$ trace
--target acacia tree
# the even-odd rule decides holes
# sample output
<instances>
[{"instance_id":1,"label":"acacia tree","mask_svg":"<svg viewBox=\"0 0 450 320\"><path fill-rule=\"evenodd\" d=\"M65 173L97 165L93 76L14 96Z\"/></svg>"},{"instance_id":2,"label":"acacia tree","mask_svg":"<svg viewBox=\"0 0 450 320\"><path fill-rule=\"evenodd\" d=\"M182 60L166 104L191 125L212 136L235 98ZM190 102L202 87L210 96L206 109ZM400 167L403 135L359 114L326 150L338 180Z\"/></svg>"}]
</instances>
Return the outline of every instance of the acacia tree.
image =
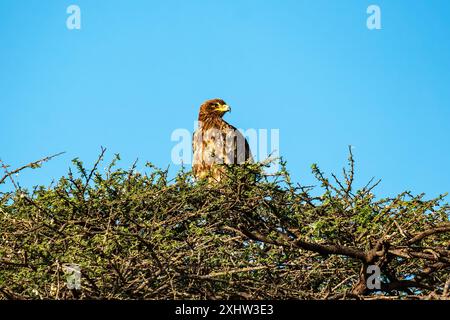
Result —
<instances>
[{"instance_id":1,"label":"acacia tree","mask_svg":"<svg viewBox=\"0 0 450 320\"><path fill-rule=\"evenodd\" d=\"M15 187L13 191L0 194L0 297L4 299L292 299L448 299L450 282L450 211L442 196L432 200L406 192L391 198L377 199L372 192L379 182L369 184L358 190L354 190L354 161L350 150L349 164L340 181L334 174L329 178L314 164L312 170L323 192L318 197L315 188L292 183L283 161L277 175L264 175L264 163L225 168L228 176L219 183L194 182L191 173L182 171L173 179L168 179L168 172L147 163L148 170L144 173L137 172L136 163L128 170L117 168L118 154L103 173L99 168L105 153L103 148L101 154L90 171L77 159L73 160L76 170L49 187L37 187L30 191L21 188L14 182L14 174L27 168L37 168L49 157L12 171L2 163L5 173L0 184L10 179ZM67 286L67 264L79 266L81 273L81 288ZM380 270L380 285L372 281L370 270Z\"/></svg>"}]
</instances>

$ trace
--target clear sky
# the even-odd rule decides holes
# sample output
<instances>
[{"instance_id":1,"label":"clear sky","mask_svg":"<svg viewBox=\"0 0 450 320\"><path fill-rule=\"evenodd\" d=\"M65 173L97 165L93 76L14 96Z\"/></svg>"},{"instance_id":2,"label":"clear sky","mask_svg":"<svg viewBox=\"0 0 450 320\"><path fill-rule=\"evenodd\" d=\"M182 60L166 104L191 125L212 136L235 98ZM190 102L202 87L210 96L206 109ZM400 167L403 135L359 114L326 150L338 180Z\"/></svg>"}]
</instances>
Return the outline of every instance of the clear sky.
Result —
<instances>
[{"instance_id":1,"label":"clear sky","mask_svg":"<svg viewBox=\"0 0 450 320\"><path fill-rule=\"evenodd\" d=\"M384 179L376 191L377 195L392 195L401 191L426 192L429 197L450 191L450 2L446 0L370 0L291 0L201 0L163 1L141 0L0 0L0 158L15 167L60 151L68 153L44 165L43 169L24 171L18 178L23 186L48 184L66 173L71 159L78 157L91 165L102 146L107 146L109 159L114 152L122 155L122 166L127 167L137 158L164 167L171 165L171 133L178 128L192 129L200 104L208 98L221 97L234 109L225 119L238 128L280 129L280 153L287 161L294 180L306 184L312 183L310 165L317 162L324 171L340 173L346 162L348 145L353 145L357 164L358 183L363 184L373 176ZM369 30L366 26L367 8L372 3L381 7L382 30ZM67 30L67 6L77 4L81 10L81 30Z\"/></svg>"}]
</instances>

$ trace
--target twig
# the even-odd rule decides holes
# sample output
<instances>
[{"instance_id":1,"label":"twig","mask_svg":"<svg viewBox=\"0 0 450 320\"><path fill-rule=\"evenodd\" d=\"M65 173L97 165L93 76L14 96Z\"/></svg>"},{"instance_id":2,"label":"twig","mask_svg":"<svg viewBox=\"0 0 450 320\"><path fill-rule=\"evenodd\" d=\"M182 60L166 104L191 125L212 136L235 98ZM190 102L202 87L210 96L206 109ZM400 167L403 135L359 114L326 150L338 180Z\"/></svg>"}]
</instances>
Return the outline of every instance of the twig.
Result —
<instances>
[{"instance_id":1,"label":"twig","mask_svg":"<svg viewBox=\"0 0 450 320\"><path fill-rule=\"evenodd\" d=\"M34 168L40 166L42 163L47 162L52 159L65 153L66 152L60 152L60 153L50 156L41 159L30 163L12 171L8 171L7 167L1 159L0 158L0 163L2 166L6 174L0 179L0 184L1 184L9 177L27 168Z\"/></svg>"}]
</instances>

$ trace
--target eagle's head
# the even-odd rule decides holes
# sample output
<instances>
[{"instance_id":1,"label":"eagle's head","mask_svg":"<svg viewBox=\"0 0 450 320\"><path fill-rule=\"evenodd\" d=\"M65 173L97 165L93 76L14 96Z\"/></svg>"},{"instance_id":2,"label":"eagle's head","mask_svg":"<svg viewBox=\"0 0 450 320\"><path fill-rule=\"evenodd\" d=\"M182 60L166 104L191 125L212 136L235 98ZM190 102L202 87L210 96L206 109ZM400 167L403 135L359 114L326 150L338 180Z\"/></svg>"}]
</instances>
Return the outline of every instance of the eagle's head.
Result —
<instances>
[{"instance_id":1,"label":"eagle's head","mask_svg":"<svg viewBox=\"0 0 450 320\"><path fill-rule=\"evenodd\" d=\"M213 118L221 118L227 112L231 111L231 108L226 104L224 100L220 99L212 99L206 101L201 105L199 115L199 121L202 121Z\"/></svg>"}]
</instances>

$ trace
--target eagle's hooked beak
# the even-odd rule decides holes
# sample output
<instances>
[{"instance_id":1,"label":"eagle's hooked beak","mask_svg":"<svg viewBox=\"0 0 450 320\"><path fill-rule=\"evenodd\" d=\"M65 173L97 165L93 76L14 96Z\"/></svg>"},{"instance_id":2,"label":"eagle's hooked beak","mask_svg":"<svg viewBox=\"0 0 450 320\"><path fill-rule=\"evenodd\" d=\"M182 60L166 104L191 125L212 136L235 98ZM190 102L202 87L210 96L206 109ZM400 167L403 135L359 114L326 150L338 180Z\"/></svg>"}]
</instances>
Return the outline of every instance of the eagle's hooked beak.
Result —
<instances>
[{"instance_id":1,"label":"eagle's hooked beak","mask_svg":"<svg viewBox=\"0 0 450 320\"><path fill-rule=\"evenodd\" d=\"M223 105L222 105L215 109L218 111L221 112L231 112L231 107L225 104Z\"/></svg>"}]
</instances>

